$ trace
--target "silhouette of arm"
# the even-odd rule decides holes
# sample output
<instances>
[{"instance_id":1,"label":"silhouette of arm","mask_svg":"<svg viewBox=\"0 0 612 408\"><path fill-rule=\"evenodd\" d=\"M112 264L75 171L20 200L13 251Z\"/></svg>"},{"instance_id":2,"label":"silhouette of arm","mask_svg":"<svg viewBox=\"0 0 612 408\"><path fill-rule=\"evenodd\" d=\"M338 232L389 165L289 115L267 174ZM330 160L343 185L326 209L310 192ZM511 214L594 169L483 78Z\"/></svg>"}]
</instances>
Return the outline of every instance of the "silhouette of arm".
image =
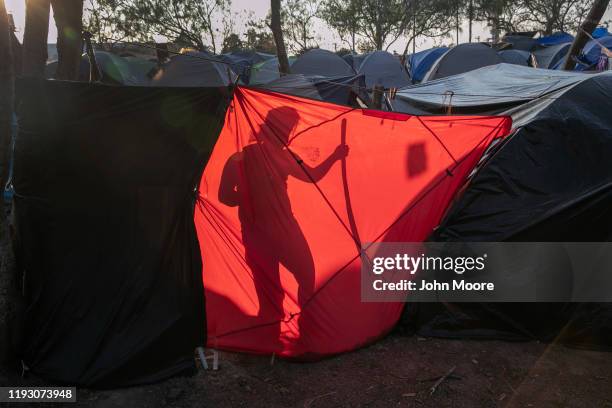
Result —
<instances>
[{"instance_id":1,"label":"silhouette of arm","mask_svg":"<svg viewBox=\"0 0 612 408\"><path fill-rule=\"evenodd\" d=\"M241 158L241 153L234 153L227 161L223 169L218 194L219 201L224 204L231 207L238 206L240 203L240 192L238 191L239 181L239 165Z\"/></svg>"},{"instance_id":2,"label":"silhouette of arm","mask_svg":"<svg viewBox=\"0 0 612 408\"><path fill-rule=\"evenodd\" d=\"M299 156L295 155L295 159L291 158L293 164L290 168L289 174L302 181L309 182L317 182L325 176L335 162L347 156L348 154L348 146L344 145L339 145L329 157L316 167L312 167L303 162ZM294 160L296 159L301 162L301 165Z\"/></svg>"}]
</instances>

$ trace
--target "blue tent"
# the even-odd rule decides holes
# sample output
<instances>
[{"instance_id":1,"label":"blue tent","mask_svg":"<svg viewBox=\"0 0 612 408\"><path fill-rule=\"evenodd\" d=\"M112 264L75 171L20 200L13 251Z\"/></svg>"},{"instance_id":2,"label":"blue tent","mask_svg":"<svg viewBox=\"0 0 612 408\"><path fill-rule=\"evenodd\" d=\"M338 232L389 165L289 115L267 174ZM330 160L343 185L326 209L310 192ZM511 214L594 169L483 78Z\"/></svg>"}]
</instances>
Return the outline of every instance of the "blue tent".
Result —
<instances>
[{"instance_id":1,"label":"blue tent","mask_svg":"<svg viewBox=\"0 0 612 408\"><path fill-rule=\"evenodd\" d=\"M563 32L557 32L552 35L541 37L536 40L539 45L548 46L567 43L571 43L574 39L573 35Z\"/></svg>"},{"instance_id":2,"label":"blue tent","mask_svg":"<svg viewBox=\"0 0 612 408\"><path fill-rule=\"evenodd\" d=\"M443 54L449 49L446 47L437 47L415 53L409 56L410 74L413 83L420 82L431 67L438 59Z\"/></svg>"},{"instance_id":3,"label":"blue tent","mask_svg":"<svg viewBox=\"0 0 612 408\"><path fill-rule=\"evenodd\" d=\"M533 52L533 53L536 58L539 68L552 69L556 69L560 64L560 63L565 61L565 58L570 48L571 43L564 43L560 44L552 45L545 47L543 47Z\"/></svg>"},{"instance_id":4,"label":"blue tent","mask_svg":"<svg viewBox=\"0 0 612 408\"><path fill-rule=\"evenodd\" d=\"M576 70L587 70L597 63L601 55L601 44L608 49L612 49L612 35L606 35L608 36L601 37L595 40L591 40L587 43L583 49L582 53L579 58L582 64L576 64Z\"/></svg>"},{"instance_id":5,"label":"blue tent","mask_svg":"<svg viewBox=\"0 0 612 408\"><path fill-rule=\"evenodd\" d=\"M606 27L597 27L592 33L592 37L596 39L607 36L611 35L608 31Z\"/></svg>"}]
</instances>

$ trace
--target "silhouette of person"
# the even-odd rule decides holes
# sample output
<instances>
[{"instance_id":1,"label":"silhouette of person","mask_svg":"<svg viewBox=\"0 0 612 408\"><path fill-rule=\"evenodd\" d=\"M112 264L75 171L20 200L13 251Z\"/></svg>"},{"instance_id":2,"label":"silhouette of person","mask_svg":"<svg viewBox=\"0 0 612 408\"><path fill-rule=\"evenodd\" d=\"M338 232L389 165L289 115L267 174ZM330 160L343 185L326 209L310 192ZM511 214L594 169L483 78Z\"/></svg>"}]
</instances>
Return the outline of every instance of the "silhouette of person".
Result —
<instances>
[{"instance_id":1,"label":"silhouette of person","mask_svg":"<svg viewBox=\"0 0 612 408\"><path fill-rule=\"evenodd\" d=\"M230 157L224 166L218 195L219 201L231 207L238 206L246 262L252 271L259 304L258 317L265 317L269 322L279 320L272 325L277 340L280 336L280 322L284 317L283 301L284 297L279 271L280 264L292 273L298 284L298 305L302 308L314 290L314 263L306 238L293 214L287 188L287 182L289 175L306 183L316 182L325 176L334 163L348 155L348 147L343 144L338 146L333 153L316 167L310 167L296 155L288 150L289 137L300 118L295 108L282 107L270 110L260 132L255 135L256 142L248 145Z\"/></svg>"}]
</instances>

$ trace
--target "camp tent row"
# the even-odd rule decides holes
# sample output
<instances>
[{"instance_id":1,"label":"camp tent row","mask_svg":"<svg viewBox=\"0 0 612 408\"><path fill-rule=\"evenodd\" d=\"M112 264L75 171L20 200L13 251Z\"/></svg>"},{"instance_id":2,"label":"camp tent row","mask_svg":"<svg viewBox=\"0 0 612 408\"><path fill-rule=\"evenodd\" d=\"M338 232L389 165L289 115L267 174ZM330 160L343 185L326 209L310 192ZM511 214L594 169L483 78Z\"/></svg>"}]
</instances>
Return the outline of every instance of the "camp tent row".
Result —
<instances>
[{"instance_id":1,"label":"camp tent row","mask_svg":"<svg viewBox=\"0 0 612 408\"><path fill-rule=\"evenodd\" d=\"M18 86L20 134L16 144L14 179L19 261L24 268L28 311L23 359L29 369L54 380L93 386L131 385L158 380L194 368L193 348L200 345L312 360L358 347L385 335L401 317L423 334L455 337L547 338L571 321L573 335L566 342L583 346L609 347L609 310L602 306L557 309L531 305L479 306L458 314L438 305L434 311L397 303L365 304L359 300L360 244L379 241L466 240L607 240L612 229L608 215L610 172L602 157L610 154L612 131L609 112L612 76L549 71L558 76L525 82L538 69L500 64L466 74L437 79L397 95L417 112L400 113L359 109L260 89L239 87L231 96L226 87L121 87L57 81L22 81ZM417 116L444 107L468 116ZM444 102L431 96L452 89L455 97ZM476 75L486 97L474 93ZM505 327L490 316L504 316Z\"/></svg>"}]
</instances>

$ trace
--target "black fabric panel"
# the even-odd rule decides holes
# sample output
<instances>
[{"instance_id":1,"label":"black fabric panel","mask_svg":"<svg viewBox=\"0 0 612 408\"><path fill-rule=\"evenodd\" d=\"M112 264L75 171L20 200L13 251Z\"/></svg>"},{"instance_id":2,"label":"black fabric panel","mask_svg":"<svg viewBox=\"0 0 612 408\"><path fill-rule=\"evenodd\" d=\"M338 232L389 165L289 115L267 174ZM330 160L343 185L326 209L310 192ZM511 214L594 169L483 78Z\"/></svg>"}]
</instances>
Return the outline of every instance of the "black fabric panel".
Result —
<instances>
[{"instance_id":1,"label":"black fabric panel","mask_svg":"<svg viewBox=\"0 0 612 408\"><path fill-rule=\"evenodd\" d=\"M205 343L205 316L200 254L193 221L194 191L221 127L228 98L226 88L154 88L120 87L72 82L21 80L18 84L20 132L15 145L14 176L18 255L24 270L27 307L25 342L23 350L24 363L34 372L56 382L101 387L124 386L154 381L194 368L194 348Z\"/></svg>"},{"instance_id":2,"label":"black fabric panel","mask_svg":"<svg viewBox=\"0 0 612 408\"><path fill-rule=\"evenodd\" d=\"M567 91L520 129L500 147L476 174L462 195L451 207L443 222L431 238L435 241L495 242L503 241L534 242L596 242L612 240L612 133L612 119L609 96L612 92L612 74L589 78ZM403 317L402 323L423 335L439 337L521 340L531 339L550 340L554 338L569 345L586 348L612 350L612 308L610 304L519 303L493 304L429 304L411 305ZM560 267L560 274L574 272Z\"/></svg>"}]
</instances>

